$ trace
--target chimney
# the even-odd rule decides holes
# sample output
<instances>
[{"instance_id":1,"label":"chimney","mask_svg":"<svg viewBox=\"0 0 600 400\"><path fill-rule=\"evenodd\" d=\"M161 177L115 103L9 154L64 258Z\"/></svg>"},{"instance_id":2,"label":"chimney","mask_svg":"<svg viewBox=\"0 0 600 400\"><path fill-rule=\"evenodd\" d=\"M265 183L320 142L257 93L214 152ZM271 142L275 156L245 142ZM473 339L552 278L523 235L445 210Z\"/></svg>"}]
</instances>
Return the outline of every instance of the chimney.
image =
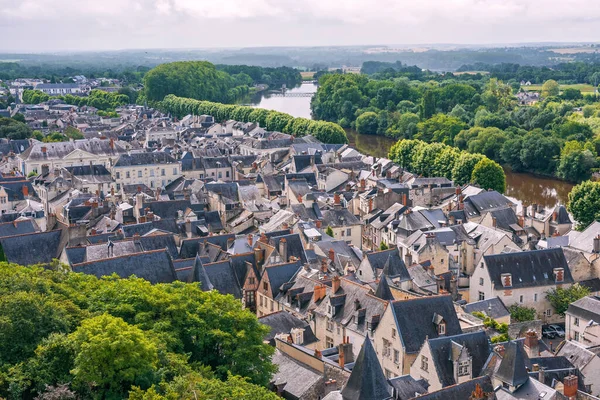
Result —
<instances>
[{"instance_id":1,"label":"chimney","mask_svg":"<svg viewBox=\"0 0 600 400\"><path fill-rule=\"evenodd\" d=\"M15 220L13 221L13 225L16 229L18 224L17 221L18 220Z\"/></svg>"},{"instance_id":2,"label":"chimney","mask_svg":"<svg viewBox=\"0 0 600 400\"><path fill-rule=\"evenodd\" d=\"M334 196L334 205L337 206L341 205L341 201L340 196L338 193L335 193Z\"/></svg>"},{"instance_id":3,"label":"chimney","mask_svg":"<svg viewBox=\"0 0 600 400\"><path fill-rule=\"evenodd\" d=\"M407 196L406 194L402 194L402 204L405 206L409 205L407 203Z\"/></svg>"},{"instance_id":4,"label":"chimney","mask_svg":"<svg viewBox=\"0 0 600 400\"><path fill-rule=\"evenodd\" d=\"M319 219L315 221L315 225L317 229L321 229L322 225L322 221Z\"/></svg>"},{"instance_id":5,"label":"chimney","mask_svg":"<svg viewBox=\"0 0 600 400\"><path fill-rule=\"evenodd\" d=\"M360 186L361 190L364 190L366 186L366 182L364 178L361 178L360 182Z\"/></svg>"},{"instance_id":6,"label":"chimney","mask_svg":"<svg viewBox=\"0 0 600 400\"><path fill-rule=\"evenodd\" d=\"M369 198L369 202L368 211L369 213L372 212L373 208L373 198L371 198L373 197Z\"/></svg>"},{"instance_id":7,"label":"chimney","mask_svg":"<svg viewBox=\"0 0 600 400\"><path fill-rule=\"evenodd\" d=\"M452 296L453 301L457 301L458 299L458 295L457 280L455 276L453 274L450 280L450 292Z\"/></svg>"},{"instance_id":8,"label":"chimney","mask_svg":"<svg viewBox=\"0 0 600 400\"><path fill-rule=\"evenodd\" d=\"M259 241L265 244L269 243L268 242L268 239L265 233L262 233L260 237Z\"/></svg>"},{"instance_id":9,"label":"chimney","mask_svg":"<svg viewBox=\"0 0 600 400\"><path fill-rule=\"evenodd\" d=\"M461 194L459 197L458 210L463 210L464 208L464 195Z\"/></svg>"},{"instance_id":10,"label":"chimney","mask_svg":"<svg viewBox=\"0 0 600 400\"><path fill-rule=\"evenodd\" d=\"M27 185L23 185L22 188L22 192L24 197L29 197L29 192L28 187Z\"/></svg>"},{"instance_id":11,"label":"chimney","mask_svg":"<svg viewBox=\"0 0 600 400\"><path fill-rule=\"evenodd\" d=\"M354 362L353 347L352 342L351 344L348 337L344 337L342 343L338 345L339 362L339 366L343 368L347 364Z\"/></svg>"},{"instance_id":12,"label":"chimney","mask_svg":"<svg viewBox=\"0 0 600 400\"><path fill-rule=\"evenodd\" d=\"M109 142L110 148L114 150L114 140L112 137Z\"/></svg>"},{"instance_id":13,"label":"chimney","mask_svg":"<svg viewBox=\"0 0 600 400\"><path fill-rule=\"evenodd\" d=\"M253 242L253 236L250 234L248 234L247 237L247 242L249 247L252 248Z\"/></svg>"},{"instance_id":14,"label":"chimney","mask_svg":"<svg viewBox=\"0 0 600 400\"><path fill-rule=\"evenodd\" d=\"M92 234L90 235L96 235L97 233L97 232L96 228L92 228L90 233Z\"/></svg>"},{"instance_id":15,"label":"chimney","mask_svg":"<svg viewBox=\"0 0 600 400\"><path fill-rule=\"evenodd\" d=\"M492 217L492 226L493 228L497 228L497 219L496 217Z\"/></svg>"},{"instance_id":16,"label":"chimney","mask_svg":"<svg viewBox=\"0 0 600 400\"><path fill-rule=\"evenodd\" d=\"M340 280L339 276L335 276L332 280L332 292L335 294L339 290L340 286Z\"/></svg>"},{"instance_id":17,"label":"chimney","mask_svg":"<svg viewBox=\"0 0 600 400\"><path fill-rule=\"evenodd\" d=\"M500 355L502 357L504 357L505 351L505 349L503 345L498 345L494 347L494 351Z\"/></svg>"},{"instance_id":18,"label":"chimney","mask_svg":"<svg viewBox=\"0 0 600 400\"><path fill-rule=\"evenodd\" d=\"M283 230L288 230L289 228L289 224L287 222L283 222L281 226Z\"/></svg>"},{"instance_id":19,"label":"chimney","mask_svg":"<svg viewBox=\"0 0 600 400\"><path fill-rule=\"evenodd\" d=\"M565 378L564 379L563 383L564 387L564 396L571 400L572 399L576 399L578 390L577 391L578 385L578 377L575 375L570 375Z\"/></svg>"},{"instance_id":20,"label":"chimney","mask_svg":"<svg viewBox=\"0 0 600 400\"><path fill-rule=\"evenodd\" d=\"M545 379L545 371L543 367L541 369L538 365L538 381L542 383L544 383Z\"/></svg>"},{"instance_id":21,"label":"chimney","mask_svg":"<svg viewBox=\"0 0 600 400\"><path fill-rule=\"evenodd\" d=\"M192 224L190 220L188 219L186 219L185 225L185 229L187 237L191 237L192 231Z\"/></svg>"},{"instance_id":22,"label":"chimney","mask_svg":"<svg viewBox=\"0 0 600 400\"><path fill-rule=\"evenodd\" d=\"M539 357L539 347L538 338L537 334L535 330L527 330L524 345L525 349L529 357L532 358Z\"/></svg>"},{"instance_id":23,"label":"chimney","mask_svg":"<svg viewBox=\"0 0 600 400\"><path fill-rule=\"evenodd\" d=\"M317 349L315 349L314 353L314 357L318 359L321 359L322 357L322 352Z\"/></svg>"},{"instance_id":24,"label":"chimney","mask_svg":"<svg viewBox=\"0 0 600 400\"><path fill-rule=\"evenodd\" d=\"M449 222L450 226L452 226L456 224L456 219L454 215L450 215L449 218Z\"/></svg>"},{"instance_id":25,"label":"chimney","mask_svg":"<svg viewBox=\"0 0 600 400\"><path fill-rule=\"evenodd\" d=\"M332 261L330 262L335 262L335 252L333 248L330 248L328 253L329 259Z\"/></svg>"},{"instance_id":26,"label":"chimney","mask_svg":"<svg viewBox=\"0 0 600 400\"><path fill-rule=\"evenodd\" d=\"M555 210L552 215L552 221L555 222L557 221L557 214L558 214L556 210Z\"/></svg>"},{"instance_id":27,"label":"chimney","mask_svg":"<svg viewBox=\"0 0 600 400\"><path fill-rule=\"evenodd\" d=\"M328 268L329 260L328 258L322 258L321 261L321 270L323 273L327 273L328 272Z\"/></svg>"},{"instance_id":28,"label":"chimney","mask_svg":"<svg viewBox=\"0 0 600 400\"><path fill-rule=\"evenodd\" d=\"M324 285L320 284L317 285L316 284L313 290L313 299L315 303L325 297L326 293L326 289Z\"/></svg>"},{"instance_id":29,"label":"chimney","mask_svg":"<svg viewBox=\"0 0 600 400\"><path fill-rule=\"evenodd\" d=\"M263 260L263 251L261 248L257 247L255 248L254 249L255 260L257 264L257 265L262 264Z\"/></svg>"},{"instance_id":30,"label":"chimney","mask_svg":"<svg viewBox=\"0 0 600 400\"><path fill-rule=\"evenodd\" d=\"M413 263L412 259L412 255L408 250L405 256L405 262L406 266L411 266Z\"/></svg>"},{"instance_id":31,"label":"chimney","mask_svg":"<svg viewBox=\"0 0 600 400\"><path fill-rule=\"evenodd\" d=\"M141 245L140 238L140 237L139 233L135 233L133 236L133 241L136 246L139 245Z\"/></svg>"},{"instance_id":32,"label":"chimney","mask_svg":"<svg viewBox=\"0 0 600 400\"><path fill-rule=\"evenodd\" d=\"M297 199L299 203L302 203L303 202L302 197L301 195L297 195Z\"/></svg>"},{"instance_id":33,"label":"chimney","mask_svg":"<svg viewBox=\"0 0 600 400\"><path fill-rule=\"evenodd\" d=\"M41 149L41 151L44 157L47 155L47 148L46 146L42 146Z\"/></svg>"},{"instance_id":34,"label":"chimney","mask_svg":"<svg viewBox=\"0 0 600 400\"><path fill-rule=\"evenodd\" d=\"M599 254L600 252L600 234L593 239L593 253Z\"/></svg>"},{"instance_id":35,"label":"chimney","mask_svg":"<svg viewBox=\"0 0 600 400\"><path fill-rule=\"evenodd\" d=\"M279 251L281 258L282 262L286 262L288 261L287 254L287 241L285 238L281 238L279 242Z\"/></svg>"}]
</instances>

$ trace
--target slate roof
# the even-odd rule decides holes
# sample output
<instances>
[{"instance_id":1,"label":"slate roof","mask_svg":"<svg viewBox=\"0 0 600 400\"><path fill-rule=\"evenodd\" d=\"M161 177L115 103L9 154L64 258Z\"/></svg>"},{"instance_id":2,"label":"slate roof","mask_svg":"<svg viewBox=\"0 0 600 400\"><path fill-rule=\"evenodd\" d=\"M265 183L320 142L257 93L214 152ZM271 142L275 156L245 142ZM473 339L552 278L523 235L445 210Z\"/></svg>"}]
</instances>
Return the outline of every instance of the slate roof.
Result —
<instances>
[{"instance_id":1,"label":"slate roof","mask_svg":"<svg viewBox=\"0 0 600 400\"><path fill-rule=\"evenodd\" d=\"M376 353L368 336L364 341L349 378L341 393L344 400L383 400L391 398L391 388L385 377Z\"/></svg>"},{"instance_id":2,"label":"slate roof","mask_svg":"<svg viewBox=\"0 0 600 400\"><path fill-rule=\"evenodd\" d=\"M572 224L572 222L567 210L565 206L563 205L558 205L555 210L557 213L557 218L556 223L561 224Z\"/></svg>"},{"instance_id":3,"label":"slate roof","mask_svg":"<svg viewBox=\"0 0 600 400\"><path fill-rule=\"evenodd\" d=\"M157 229L177 234L180 233L175 219L173 218L160 218L162 219L149 222L137 224L123 225L121 229L123 230L125 237L133 237L136 233L142 236L155 229Z\"/></svg>"},{"instance_id":4,"label":"slate roof","mask_svg":"<svg viewBox=\"0 0 600 400\"><path fill-rule=\"evenodd\" d=\"M407 400L413 397L418 394L423 394L427 393L427 389L430 385L423 379L419 380L415 380L412 376L408 375L404 375L389 379L388 383L393 387L394 391L395 398L399 400Z\"/></svg>"},{"instance_id":5,"label":"slate roof","mask_svg":"<svg viewBox=\"0 0 600 400\"><path fill-rule=\"evenodd\" d=\"M557 349L555 354L558 356L565 356L577 369L582 369L596 357L600 354L600 349L597 345L593 348L587 348L582 344L576 341L566 340L561 343Z\"/></svg>"},{"instance_id":6,"label":"slate roof","mask_svg":"<svg viewBox=\"0 0 600 400\"><path fill-rule=\"evenodd\" d=\"M511 227L518 226L518 220L517 216L512 208L508 207L497 209L490 211L491 216L496 219L496 227L507 231L512 232L516 230Z\"/></svg>"},{"instance_id":7,"label":"slate roof","mask_svg":"<svg viewBox=\"0 0 600 400\"><path fill-rule=\"evenodd\" d=\"M390 250L377 251L369 253L364 253L375 274L377 277L380 271L386 270L386 275L391 278L399 277L401 281L410 280L410 275L404 262L401 258L397 249L388 249Z\"/></svg>"},{"instance_id":8,"label":"slate roof","mask_svg":"<svg viewBox=\"0 0 600 400\"><path fill-rule=\"evenodd\" d=\"M574 283L570 270L563 252L561 248L555 248L553 249L548 249L508 253L503 253L484 256L485 262L488 268L489 274L496 290L501 290L504 286L501 278L502 274L507 273L512 274L512 288L520 288L556 285L553 268L564 268L564 283Z\"/></svg>"},{"instance_id":9,"label":"slate roof","mask_svg":"<svg viewBox=\"0 0 600 400\"><path fill-rule=\"evenodd\" d=\"M36 225L32 219L26 219L12 222L0 223L0 238L3 238L9 236L19 235L23 234L32 233L36 231Z\"/></svg>"},{"instance_id":10,"label":"slate roof","mask_svg":"<svg viewBox=\"0 0 600 400\"><path fill-rule=\"evenodd\" d=\"M285 283L290 282L297 273L302 266L297 262L288 262L290 263L285 263L273 265L268 266L264 268L263 273L267 275L269 279L272 298L275 298L278 294L282 285Z\"/></svg>"},{"instance_id":11,"label":"slate roof","mask_svg":"<svg viewBox=\"0 0 600 400\"><path fill-rule=\"evenodd\" d=\"M304 329L303 341L303 345L307 345L315 342L318 340L314 334L311 327L306 321L302 320L287 312L283 311L279 311L262 317L258 319L261 324L269 326L271 330L264 338L265 341L269 341L273 346L275 336L282 333L289 334L293 328L299 328Z\"/></svg>"},{"instance_id":12,"label":"slate roof","mask_svg":"<svg viewBox=\"0 0 600 400\"><path fill-rule=\"evenodd\" d=\"M511 386L517 387L527 382L529 378L526 368L525 363L526 356L524 350L516 342L510 341L505 347L505 352L499 367L495 374L495 378Z\"/></svg>"},{"instance_id":13,"label":"slate roof","mask_svg":"<svg viewBox=\"0 0 600 400\"><path fill-rule=\"evenodd\" d=\"M273 375L272 380L273 384L279 387L283 386L282 398L298 399L311 398L306 396L313 393L308 391L323 379L323 375L319 372L297 361L293 358L282 352L276 350L272 358L272 362L278 367L278 371Z\"/></svg>"},{"instance_id":14,"label":"slate roof","mask_svg":"<svg viewBox=\"0 0 600 400\"><path fill-rule=\"evenodd\" d=\"M144 203L144 208L149 208L156 215L162 218L178 218L179 211L184 211L188 208L192 208L190 200L170 200L168 201L155 201Z\"/></svg>"},{"instance_id":15,"label":"slate roof","mask_svg":"<svg viewBox=\"0 0 600 400\"><path fill-rule=\"evenodd\" d=\"M30 181L25 179L24 177L21 177L22 180L6 180L0 181L0 186L4 188L7 194L8 202L19 201L26 199L23 193L23 188L27 187L28 192L29 196L36 196L36 192L33 187Z\"/></svg>"},{"instance_id":16,"label":"slate roof","mask_svg":"<svg viewBox=\"0 0 600 400\"><path fill-rule=\"evenodd\" d=\"M203 264L200 258L196 256L192 277L195 282L200 282L203 291L216 290L222 294L230 294L240 300L242 296L242 288L239 280L229 261L229 260L220 261L212 263Z\"/></svg>"},{"instance_id":17,"label":"slate roof","mask_svg":"<svg viewBox=\"0 0 600 400\"><path fill-rule=\"evenodd\" d=\"M50 263L54 258L58 258L62 250L61 244L62 234L62 230L55 230L47 232L38 232L4 237L0 239L0 244L5 255L7 262L26 266L41 263Z\"/></svg>"},{"instance_id":18,"label":"slate roof","mask_svg":"<svg viewBox=\"0 0 600 400\"><path fill-rule=\"evenodd\" d=\"M198 252L200 245L206 242L207 243L215 245L221 248L221 250L226 251L228 247L227 246L230 239L233 240L235 239L235 234L227 234L223 235L216 235L197 238L185 239L181 242L180 253L180 258L195 258Z\"/></svg>"},{"instance_id":19,"label":"slate roof","mask_svg":"<svg viewBox=\"0 0 600 400\"><path fill-rule=\"evenodd\" d=\"M169 283L175 281L177 277L172 261L165 249L153 251L129 254L119 257L114 257L73 265L73 271L94 275L98 277L113 275L111 274L115 273L122 278L126 278L132 275L145 279L152 283Z\"/></svg>"},{"instance_id":20,"label":"slate roof","mask_svg":"<svg viewBox=\"0 0 600 400\"><path fill-rule=\"evenodd\" d=\"M289 261L289 257L293 256L300 260L300 262L302 265L308 262L302 241L299 234L295 233L294 234L290 234L272 237L269 239L269 244L279 250L279 243L282 238L285 238L287 243L287 254L288 260L282 260L285 262Z\"/></svg>"},{"instance_id":21,"label":"slate roof","mask_svg":"<svg viewBox=\"0 0 600 400\"><path fill-rule=\"evenodd\" d=\"M446 323L446 336L457 335L462 333L460 325L451 296L432 296L391 302L393 312L396 319L397 330L404 346L406 353L415 353L419 351L426 338L436 338L439 336L437 326L434 322L434 318L441 316Z\"/></svg>"},{"instance_id":22,"label":"slate roof","mask_svg":"<svg viewBox=\"0 0 600 400\"><path fill-rule=\"evenodd\" d=\"M387 282L387 278L384 276L382 276L375 292L375 296L383 300L394 300L393 294L392 294L388 284Z\"/></svg>"},{"instance_id":23,"label":"slate roof","mask_svg":"<svg viewBox=\"0 0 600 400\"><path fill-rule=\"evenodd\" d=\"M433 362L442 386L448 386L456 384L454 370L454 361L453 356L455 351L460 351L461 347L465 347L472 360L471 368L472 376L476 377L481 375L483 367L491 353L492 349L485 331L482 330L477 332L465 333L453 336L446 336L428 340Z\"/></svg>"},{"instance_id":24,"label":"slate roof","mask_svg":"<svg viewBox=\"0 0 600 400\"><path fill-rule=\"evenodd\" d=\"M421 210L419 211L436 229L441 227L443 224L447 224L447 219L444 213L441 209L430 209L426 210Z\"/></svg>"},{"instance_id":25,"label":"slate roof","mask_svg":"<svg viewBox=\"0 0 600 400\"><path fill-rule=\"evenodd\" d=\"M586 296L570 304L568 308L566 313L580 318L586 320L592 320L600 324L600 296Z\"/></svg>"},{"instance_id":26,"label":"slate roof","mask_svg":"<svg viewBox=\"0 0 600 400\"><path fill-rule=\"evenodd\" d=\"M468 217L472 217L481 215L485 212L514 205L514 203L501 194L496 191L483 191L478 194L467 197L464 202L464 210Z\"/></svg>"},{"instance_id":27,"label":"slate roof","mask_svg":"<svg viewBox=\"0 0 600 400\"><path fill-rule=\"evenodd\" d=\"M93 139L83 139L74 141L50 143L34 142L29 148L18 156L24 160L35 161L51 159L61 159L77 149L96 155L115 157L127 151L117 142L113 142L115 146L111 147L111 141L107 140ZM46 153L42 153L42 148L46 148Z\"/></svg>"},{"instance_id":28,"label":"slate roof","mask_svg":"<svg viewBox=\"0 0 600 400\"><path fill-rule=\"evenodd\" d=\"M499 297L492 298L470 303L464 305L463 308L467 313L479 312L483 312L488 316L494 319L498 319L510 315L510 314L507 308Z\"/></svg>"},{"instance_id":29,"label":"slate roof","mask_svg":"<svg viewBox=\"0 0 600 400\"><path fill-rule=\"evenodd\" d=\"M178 280L182 282L187 282L191 281L191 276L193 272L193 267L196 259L192 258L190 259L183 259L173 260L173 265L175 269L176 275Z\"/></svg>"},{"instance_id":30,"label":"slate roof","mask_svg":"<svg viewBox=\"0 0 600 400\"><path fill-rule=\"evenodd\" d=\"M220 183L212 182L206 184L205 187L206 190L214 193L221 194L225 202L226 203L239 202L238 190L238 186L236 182L228 183Z\"/></svg>"},{"instance_id":31,"label":"slate roof","mask_svg":"<svg viewBox=\"0 0 600 400\"><path fill-rule=\"evenodd\" d=\"M173 164L177 162L173 157L168 154L164 152L152 152L148 153L142 153L122 154L114 165L114 167L122 167L137 166L146 165L169 164Z\"/></svg>"},{"instance_id":32,"label":"slate roof","mask_svg":"<svg viewBox=\"0 0 600 400\"><path fill-rule=\"evenodd\" d=\"M437 391L411 398L411 400L416 400L417 398L420 400L458 400L469 399L479 384L484 393L494 393L494 387L489 376L483 376L460 384L447 387Z\"/></svg>"},{"instance_id":33,"label":"slate roof","mask_svg":"<svg viewBox=\"0 0 600 400\"><path fill-rule=\"evenodd\" d=\"M104 176L111 177L110 171L107 170L105 166L101 165L87 165L83 166L70 166L64 167L71 175L78 176Z\"/></svg>"},{"instance_id":34,"label":"slate roof","mask_svg":"<svg viewBox=\"0 0 600 400\"><path fill-rule=\"evenodd\" d=\"M595 221L587 227L583 232L572 230L567 234L570 238L569 246L583 251L589 253L593 253L593 240L596 236L600 234L600 221Z\"/></svg>"}]
</instances>

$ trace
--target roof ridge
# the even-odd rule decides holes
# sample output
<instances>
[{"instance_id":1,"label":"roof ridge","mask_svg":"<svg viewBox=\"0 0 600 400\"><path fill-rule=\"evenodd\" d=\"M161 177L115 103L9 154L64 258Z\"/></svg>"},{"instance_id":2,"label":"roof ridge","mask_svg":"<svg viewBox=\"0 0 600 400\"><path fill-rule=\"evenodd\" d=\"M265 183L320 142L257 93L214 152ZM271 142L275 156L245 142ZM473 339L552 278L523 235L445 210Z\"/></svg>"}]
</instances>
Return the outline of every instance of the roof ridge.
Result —
<instances>
[{"instance_id":1,"label":"roof ridge","mask_svg":"<svg viewBox=\"0 0 600 400\"><path fill-rule=\"evenodd\" d=\"M73 264L73 268L82 266L99 262L123 258L126 257L141 255L158 253L162 252L168 255L168 253L166 249L158 249L156 250L151 250L139 252L131 253L124 255L116 256L97 260L84 262L83 263Z\"/></svg>"},{"instance_id":2,"label":"roof ridge","mask_svg":"<svg viewBox=\"0 0 600 400\"><path fill-rule=\"evenodd\" d=\"M33 232L21 234L19 234L7 236L0 238L0 240L4 240L5 239L18 237L30 235L39 234L43 234L55 232L62 232L62 230L60 229L54 229L54 230L42 232Z\"/></svg>"}]
</instances>

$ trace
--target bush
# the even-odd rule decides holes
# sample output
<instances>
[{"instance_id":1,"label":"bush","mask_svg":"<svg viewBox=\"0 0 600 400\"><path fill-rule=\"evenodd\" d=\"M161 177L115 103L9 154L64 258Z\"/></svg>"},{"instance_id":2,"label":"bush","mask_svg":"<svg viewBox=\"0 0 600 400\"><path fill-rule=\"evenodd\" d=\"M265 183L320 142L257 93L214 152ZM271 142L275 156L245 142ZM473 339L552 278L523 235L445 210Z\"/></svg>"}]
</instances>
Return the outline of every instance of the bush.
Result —
<instances>
[{"instance_id":1,"label":"bush","mask_svg":"<svg viewBox=\"0 0 600 400\"><path fill-rule=\"evenodd\" d=\"M534 308L530 308L518 305L516 303L508 307L511 317L511 321L518 322L523 322L535 320L536 316L536 312Z\"/></svg>"}]
</instances>

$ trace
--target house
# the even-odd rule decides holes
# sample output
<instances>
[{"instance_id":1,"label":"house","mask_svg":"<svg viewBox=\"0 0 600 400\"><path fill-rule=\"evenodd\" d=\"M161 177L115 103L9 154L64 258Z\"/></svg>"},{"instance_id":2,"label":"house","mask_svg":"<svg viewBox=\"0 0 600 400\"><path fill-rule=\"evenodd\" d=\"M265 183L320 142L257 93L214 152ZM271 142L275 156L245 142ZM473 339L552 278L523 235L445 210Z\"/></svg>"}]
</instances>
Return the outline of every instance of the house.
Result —
<instances>
[{"instance_id":1,"label":"house","mask_svg":"<svg viewBox=\"0 0 600 400\"><path fill-rule=\"evenodd\" d=\"M431 339L443 336L450 336L463 333L452 301L451 296L431 296L426 297L395 301L390 302L384 313L373 335L374 345L383 369L388 378L408 374L413 363L426 339Z\"/></svg>"},{"instance_id":2,"label":"house","mask_svg":"<svg viewBox=\"0 0 600 400\"><path fill-rule=\"evenodd\" d=\"M517 304L535 309L539 319L548 322L553 322L559 320L546 296L548 290L558 287L568 287L574 282L563 251L559 248L551 249L504 253L484 256L482 262L476 268L470 279L470 300L483 300L495 297L500 298L505 305Z\"/></svg>"},{"instance_id":3,"label":"house","mask_svg":"<svg viewBox=\"0 0 600 400\"><path fill-rule=\"evenodd\" d=\"M115 182L117 190L120 190L122 185L143 184L152 189L160 188L165 186L180 176L180 163L175 160L171 155L161 152L153 152L151 153L140 153L122 154L115 163L112 168L112 175Z\"/></svg>"},{"instance_id":4,"label":"house","mask_svg":"<svg viewBox=\"0 0 600 400\"><path fill-rule=\"evenodd\" d=\"M492 351L486 332L482 330L475 332L467 333L451 336L444 336L433 339L426 339L410 369L410 375L416 379L425 379L429 385L428 389L430 392L439 390L445 387L463 383L483 375L483 367Z\"/></svg>"},{"instance_id":5,"label":"house","mask_svg":"<svg viewBox=\"0 0 600 400\"><path fill-rule=\"evenodd\" d=\"M313 312L313 324L315 333L319 339L319 349L325 349L334 347L344 342L352 344L355 356L360 351L359 344L371 335L387 305L387 301L373 295L369 286L360 284L348 278L335 276L331 282L331 287L323 287L326 293Z\"/></svg>"},{"instance_id":6,"label":"house","mask_svg":"<svg viewBox=\"0 0 600 400\"><path fill-rule=\"evenodd\" d=\"M595 396L600 396L600 382L597 377L600 376L600 346L587 347L582 343L572 340L565 340L560 344L556 350L555 355L564 357L572 363L584 376L584 383L586 387L586 391Z\"/></svg>"},{"instance_id":7,"label":"house","mask_svg":"<svg viewBox=\"0 0 600 400\"><path fill-rule=\"evenodd\" d=\"M87 166L72 166L62 167L61 176L69 182L73 188L77 189L85 193L100 193L109 194L113 181L110 171L104 165L95 165L91 164Z\"/></svg>"},{"instance_id":8,"label":"house","mask_svg":"<svg viewBox=\"0 0 600 400\"><path fill-rule=\"evenodd\" d=\"M322 222L324 229L331 227L333 231L333 237L339 240L343 240L359 248L361 247L363 225L360 220L344 208L340 208L339 195L336 194L336 204L333 209L322 211Z\"/></svg>"},{"instance_id":9,"label":"house","mask_svg":"<svg viewBox=\"0 0 600 400\"><path fill-rule=\"evenodd\" d=\"M576 301L570 304L565 314L565 329L566 339L579 342L588 347L596 346L600 346L600 296L587 296Z\"/></svg>"},{"instance_id":10,"label":"house","mask_svg":"<svg viewBox=\"0 0 600 400\"><path fill-rule=\"evenodd\" d=\"M332 392L323 398L323 400L385 400L392 399L392 389L383 372L376 353L369 338L365 339L348 380L346 384L341 391L336 391Z\"/></svg>"},{"instance_id":11,"label":"house","mask_svg":"<svg viewBox=\"0 0 600 400\"><path fill-rule=\"evenodd\" d=\"M419 230L407 238L398 242L398 247L401 258L410 261L410 266L414 263L422 264L428 260L435 275L440 275L449 271L449 264L450 262L448 249L438 240L438 236L432 233L424 233Z\"/></svg>"},{"instance_id":12,"label":"house","mask_svg":"<svg viewBox=\"0 0 600 400\"><path fill-rule=\"evenodd\" d=\"M58 229L46 232L42 232L24 233L0 238L0 246L4 255L4 260L8 262L26 266L36 264L49 264L55 259L59 258L63 247L67 239L64 231Z\"/></svg>"},{"instance_id":13,"label":"house","mask_svg":"<svg viewBox=\"0 0 600 400\"><path fill-rule=\"evenodd\" d=\"M489 317L495 320L499 323L505 323L510 326L510 313L505 305L499 297L495 297L479 301L475 301L462 306L465 312L471 314L475 312L479 312L484 314Z\"/></svg>"},{"instance_id":14,"label":"house","mask_svg":"<svg viewBox=\"0 0 600 400\"><path fill-rule=\"evenodd\" d=\"M83 93L83 86L78 83L40 83L35 86L35 90L41 91L51 96L60 96L68 94L74 95Z\"/></svg>"},{"instance_id":15,"label":"house","mask_svg":"<svg viewBox=\"0 0 600 400\"><path fill-rule=\"evenodd\" d=\"M257 298L257 316L261 317L282 310L282 305L276 299L283 285L291 281L301 268L301 264L297 261L285 262L264 267L262 274L259 279L259 286L256 294Z\"/></svg>"},{"instance_id":16,"label":"house","mask_svg":"<svg viewBox=\"0 0 600 400\"><path fill-rule=\"evenodd\" d=\"M258 319L261 324L269 326L271 328L269 333L265 336L264 340L268 342L272 345L275 345L275 337L282 334L289 335L288 341L297 345L304 346L311 348L315 347L318 340L309 324L305 321L300 319L285 311L280 311L262 317Z\"/></svg>"},{"instance_id":17,"label":"house","mask_svg":"<svg viewBox=\"0 0 600 400\"><path fill-rule=\"evenodd\" d=\"M459 247L458 262L461 272L468 276L473 275L476 266L481 264L482 256L500 253L507 248L512 248L519 249L519 245L514 242L511 234L502 230L490 228L484 226L473 222L469 222L461 225L468 239L459 241ZM477 297L471 300L476 301Z\"/></svg>"},{"instance_id":18,"label":"house","mask_svg":"<svg viewBox=\"0 0 600 400\"><path fill-rule=\"evenodd\" d=\"M495 400L494 388L490 376L483 376L455 385L446 387L442 389L435 391L410 397L410 400L447 400L451 399L480 400Z\"/></svg>"},{"instance_id":19,"label":"house","mask_svg":"<svg viewBox=\"0 0 600 400\"><path fill-rule=\"evenodd\" d=\"M387 249L389 250L378 251L365 253L357 272L356 276L360 281L367 282L372 282L381 278L382 274L391 279L397 286L402 287L404 282L408 282L411 278L406 266L397 249Z\"/></svg>"}]
</instances>

